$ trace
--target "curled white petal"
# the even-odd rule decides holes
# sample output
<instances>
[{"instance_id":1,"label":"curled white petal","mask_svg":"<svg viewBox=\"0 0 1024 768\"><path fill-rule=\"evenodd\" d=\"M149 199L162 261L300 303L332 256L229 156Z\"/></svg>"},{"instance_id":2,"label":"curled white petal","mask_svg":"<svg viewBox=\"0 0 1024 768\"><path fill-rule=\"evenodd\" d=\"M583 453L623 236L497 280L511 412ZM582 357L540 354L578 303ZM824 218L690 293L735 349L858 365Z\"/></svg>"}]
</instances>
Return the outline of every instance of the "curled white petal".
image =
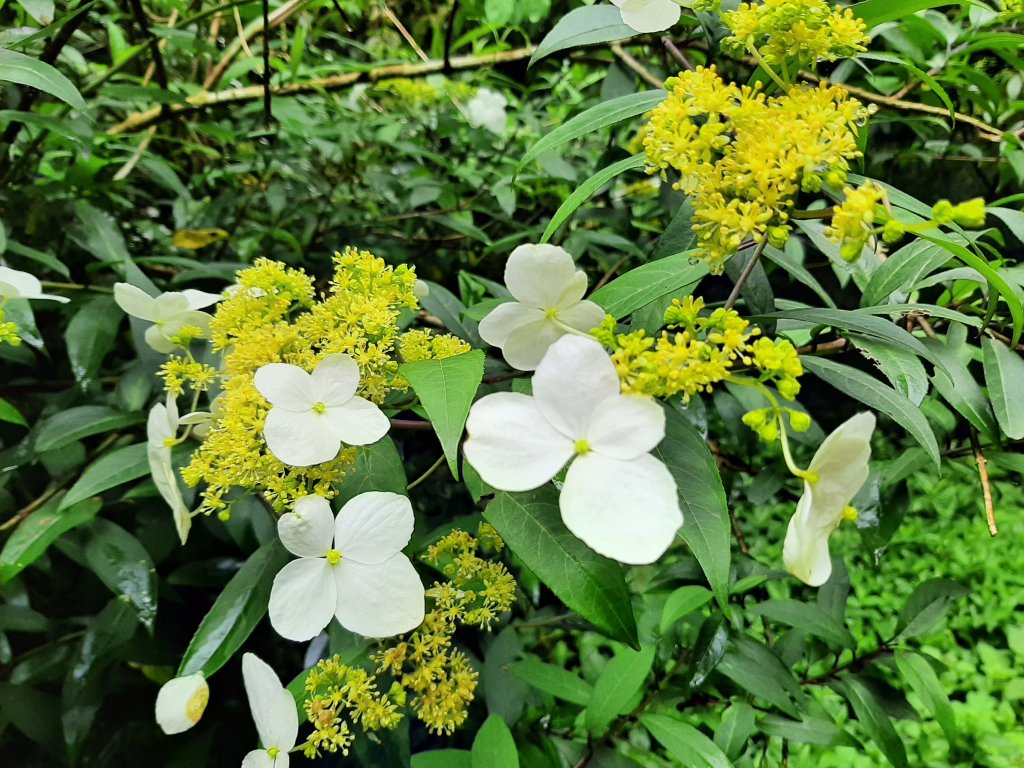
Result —
<instances>
[{"instance_id":1,"label":"curled white petal","mask_svg":"<svg viewBox=\"0 0 1024 768\"><path fill-rule=\"evenodd\" d=\"M156 721L165 734L170 735L181 733L193 727L201 718L209 699L209 687L201 672L186 676L174 678L163 685L158 693L155 706Z\"/></svg>"},{"instance_id":2,"label":"curled white petal","mask_svg":"<svg viewBox=\"0 0 1024 768\"><path fill-rule=\"evenodd\" d=\"M585 292L587 284L586 274L577 268L570 254L562 248L548 244L523 244L513 250L507 261L504 276L506 286L519 303L545 310L564 308L580 300Z\"/></svg>"},{"instance_id":3,"label":"curled white petal","mask_svg":"<svg viewBox=\"0 0 1024 768\"><path fill-rule=\"evenodd\" d=\"M251 711L260 740L266 750L273 749L286 753L294 747L298 732L299 721L295 701L291 695L282 685L276 673L264 662L252 653L244 653L242 661L243 678Z\"/></svg>"},{"instance_id":4,"label":"curled white petal","mask_svg":"<svg viewBox=\"0 0 1024 768\"><path fill-rule=\"evenodd\" d=\"M278 533L283 545L294 555L309 558L322 558L331 549L335 531L335 519L328 500L318 495L309 495L296 500L292 512L285 513L278 521Z\"/></svg>"},{"instance_id":5,"label":"curled white petal","mask_svg":"<svg viewBox=\"0 0 1024 768\"><path fill-rule=\"evenodd\" d=\"M500 304L488 313L479 323L478 330L480 337L489 344L498 347L504 347L511 333L522 327L544 322L547 318L543 310L514 301Z\"/></svg>"},{"instance_id":6,"label":"curled white petal","mask_svg":"<svg viewBox=\"0 0 1024 768\"><path fill-rule=\"evenodd\" d=\"M50 300L62 303L67 303L69 299L59 296L43 293L40 281L32 274L0 265L0 298L17 298L35 300Z\"/></svg>"}]
</instances>

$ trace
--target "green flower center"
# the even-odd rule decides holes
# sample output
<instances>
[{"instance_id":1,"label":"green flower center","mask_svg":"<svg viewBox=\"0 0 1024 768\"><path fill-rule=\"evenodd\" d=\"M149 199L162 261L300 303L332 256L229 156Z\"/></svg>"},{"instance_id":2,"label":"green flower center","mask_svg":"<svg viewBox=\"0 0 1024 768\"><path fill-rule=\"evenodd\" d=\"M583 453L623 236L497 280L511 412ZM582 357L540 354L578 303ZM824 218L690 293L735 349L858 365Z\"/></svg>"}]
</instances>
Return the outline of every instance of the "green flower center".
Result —
<instances>
[{"instance_id":1,"label":"green flower center","mask_svg":"<svg viewBox=\"0 0 1024 768\"><path fill-rule=\"evenodd\" d=\"M559 313L557 309L553 308L545 310L545 317L549 319L556 319Z\"/></svg>"},{"instance_id":2,"label":"green flower center","mask_svg":"<svg viewBox=\"0 0 1024 768\"><path fill-rule=\"evenodd\" d=\"M342 557L341 552L335 549L332 549L327 553L326 558L327 561L330 566L336 566L340 564Z\"/></svg>"},{"instance_id":3,"label":"green flower center","mask_svg":"<svg viewBox=\"0 0 1024 768\"><path fill-rule=\"evenodd\" d=\"M589 443L586 439L580 439L575 442L574 447L575 452L579 455L585 455L591 451L591 447Z\"/></svg>"},{"instance_id":4,"label":"green flower center","mask_svg":"<svg viewBox=\"0 0 1024 768\"><path fill-rule=\"evenodd\" d=\"M266 750L269 757L273 759L277 757L280 753L280 749L276 747L272 747Z\"/></svg>"},{"instance_id":5,"label":"green flower center","mask_svg":"<svg viewBox=\"0 0 1024 768\"><path fill-rule=\"evenodd\" d=\"M326 411L327 407L323 402L315 402L312 408L313 411L318 414L322 414Z\"/></svg>"}]
</instances>

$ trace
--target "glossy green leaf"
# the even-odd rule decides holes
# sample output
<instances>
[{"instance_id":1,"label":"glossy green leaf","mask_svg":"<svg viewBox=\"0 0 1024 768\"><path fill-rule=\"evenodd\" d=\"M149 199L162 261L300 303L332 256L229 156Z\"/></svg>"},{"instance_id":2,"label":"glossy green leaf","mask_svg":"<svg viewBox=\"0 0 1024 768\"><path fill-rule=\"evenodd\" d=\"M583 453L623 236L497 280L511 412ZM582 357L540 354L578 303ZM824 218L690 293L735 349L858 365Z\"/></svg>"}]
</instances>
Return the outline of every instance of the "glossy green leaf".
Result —
<instances>
[{"instance_id":1,"label":"glossy green leaf","mask_svg":"<svg viewBox=\"0 0 1024 768\"><path fill-rule=\"evenodd\" d=\"M748 740L756 729L756 712L750 705L742 701L738 701L731 704L724 712L720 723L714 734L714 741L722 750L728 759L733 761L740 757Z\"/></svg>"},{"instance_id":2,"label":"glossy green leaf","mask_svg":"<svg viewBox=\"0 0 1024 768\"><path fill-rule=\"evenodd\" d=\"M601 306L608 314L620 319L653 301L674 291L689 292L707 275L707 267L703 262L692 263L692 255L687 252L654 261L633 269L594 292L589 298Z\"/></svg>"},{"instance_id":3,"label":"glossy green leaf","mask_svg":"<svg viewBox=\"0 0 1024 768\"><path fill-rule=\"evenodd\" d=\"M659 238L651 255L650 260L655 260L691 251L696 243L697 235L692 226L694 207L690 198L686 198L673 215L672 219Z\"/></svg>"},{"instance_id":4,"label":"glossy green leaf","mask_svg":"<svg viewBox=\"0 0 1024 768\"><path fill-rule=\"evenodd\" d=\"M586 706L592 697L593 687L576 674L556 665L547 663L534 659L520 660L509 665L512 673L532 687L579 706Z\"/></svg>"},{"instance_id":5,"label":"glossy green leaf","mask_svg":"<svg viewBox=\"0 0 1024 768\"><path fill-rule=\"evenodd\" d=\"M406 363L399 366L399 373L406 378L429 416L442 447L453 476L458 480L458 449L469 411L483 376L485 352L478 349L451 357Z\"/></svg>"},{"instance_id":6,"label":"glossy green leaf","mask_svg":"<svg viewBox=\"0 0 1024 768\"><path fill-rule=\"evenodd\" d=\"M720 605L728 611L728 584L731 558L730 545L730 525L725 493L715 460L699 432L675 409L666 408L666 436L653 453L665 463L677 484L680 507L683 511L684 521L680 534L700 564Z\"/></svg>"},{"instance_id":7,"label":"glossy green leaf","mask_svg":"<svg viewBox=\"0 0 1024 768\"><path fill-rule=\"evenodd\" d=\"M32 87L44 92L66 103L73 108L82 111L86 110L86 105L78 90L64 75L51 65L30 56L0 47L0 83L5 81Z\"/></svg>"},{"instance_id":8,"label":"glossy green leaf","mask_svg":"<svg viewBox=\"0 0 1024 768\"><path fill-rule=\"evenodd\" d=\"M5 399L0 398L0 420L5 422L27 427L28 425L24 417L14 405Z\"/></svg>"},{"instance_id":9,"label":"glossy green leaf","mask_svg":"<svg viewBox=\"0 0 1024 768\"><path fill-rule=\"evenodd\" d=\"M93 520L101 507L99 499L89 499L65 509L61 509L62 496L56 496L21 522L13 531L0 552L0 583L7 582L43 555L51 544L64 533Z\"/></svg>"},{"instance_id":10,"label":"glossy green leaf","mask_svg":"<svg viewBox=\"0 0 1024 768\"><path fill-rule=\"evenodd\" d=\"M45 419L36 426L34 448L38 453L58 449L89 436L108 432L142 422L142 415L123 413L107 407L95 405L85 405L61 411Z\"/></svg>"},{"instance_id":11,"label":"glossy green leaf","mask_svg":"<svg viewBox=\"0 0 1024 768\"><path fill-rule=\"evenodd\" d=\"M921 411L903 394L863 372L851 367L822 357L802 356L801 361L805 369L845 394L889 416L911 434L928 452L936 467L940 466L939 448L933 431Z\"/></svg>"},{"instance_id":12,"label":"glossy green leaf","mask_svg":"<svg viewBox=\"0 0 1024 768\"><path fill-rule=\"evenodd\" d=\"M609 166L600 170L582 183L574 192L567 197L555 212L541 237L541 243L547 243L558 228L585 202L607 183L618 176L628 171L640 169L646 164L645 155L638 154L616 162Z\"/></svg>"},{"instance_id":13,"label":"glossy green leaf","mask_svg":"<svg viewBox=\"0 0 1024 768\"><path fill-rule=\"evenodd\" d=\"M957 735L956 720L950 701L933 667L925 657L917 653L909 652L902 652L895 655L895 664L900 674L917 696L926 710L939 724L950 743L954 743Z\"/></svg>"},{"instance_id":14,"label":"glossy green leaf","mask_svg":"<svg viewBox=\"0 0 1024 768\"><path fill-rule=\"evenodd\" d=\"M823 746L846 746L855 747L859 746L846 732L843 728L828 720L805 715L802 720L792 720L777 715L769 714L760 718L758 725L763 732L769 735L799 743Z\"/></svg>"},{"instance_id":15,"label":"glossy green leaf","mask_svg":"<svg viewBox=\"0 0 1024 768\"><path fill-rule=\"evenodd\" d=\"M412 755L411 760L411 768L473 768L472 754L469 750L447 749L422 752Z\"/></svg>"},{"instance_id":16,"label":"glossy green leaf","mask_svg":"<svg viewBox=\"0 0 1024 768\"><path fill-rule=\"evenodd\" d=\"M564 604L611 637L638 648L637 630L630 597L621 566L617 563L594 552L568 530L562 522L558 506L558 494L552 486L546 486L530 493L498 493L484 512L484 517L498 532L509 547L524 563Z\"/></svg>"},{"instance_id":17,"label":"glossy green leaf","mask_svg":"<svg viewBox=\"0 0 1024 768\"><path fill-rule=\"evenodd\" d=\"M611 5L600 4L577 8L561 18L539 44L530 61L531 66L541 59L555 52L581 46L624 39L635 35L634 30L623 23L618 8Z\"/></svg>"},{"instance_id":18,"label":"glossy green leaf","mask_svg":"<svg viewBox=\"0 0 1024 768\"><path fill-rule=\"evenodd\" d=\"M405 495L407 488L407 480L404 464L392 439L386 436L374 444L357 447L356 462L351 472L340 485L335 500L335 507L342 505L361 493L368 491L385 491Z\"/></svg>"},{"instance_id":19,"label":"glossy green leaf","mask_svg":"<svg viewBox=\"0 0 1024 768\"><path fill-rule=\"evenodd\" d=\"M893 252L872 274L863 294L861 302L862 306L873 306L881 303L896 291L906 292L913 288L917 281L950 261L950 253L936 244L921 240L915 240L909 244Z\"/></svg>"},{"instance_id":20,"label":"glossy green leaf","mask_svg":"<svg viewBox=\"0 0 1024 768\"><path fill-rule=\"evenodd\" d=\"M897 642L921 635L929 631L950 609L953 602L969 594L970 590L960 583L944 578L934 578L919 584L911 594L899 616L897 626L897 635L892 642Z\"/></svg>"},{"instance_id":21,"label":"glossy green leaf","mask_svg":"<svg viewBox=\"0 0 1024 768\"><path fill-rule=\"evenodd\" d=\"M700 585L687 585L677 589L669 595L662 612L660 623L660 632L663 634L681 618L704 606L713 598L713 593Z\"/></svg>"},{"instance_id":22,"label":"glossy green leaf","mask_svg":"<svg viewBox=\"0 0 1024 768\"><path fill-rule=\"evenodd\" d=\"M839 621L816 605L790 599L770 599L748 607L748 611L772 621L785 624L797 630L820 638L831 644L850 648L854 648L856 643L852 635Z\"/></svg>"},{"instance_id":23,"label":"glossy green leaf","mask_svg":"<svg viewBox=\"0 0 1024 768\"><path fill-rule=\"evenodd\" d=\"M85 530L86 536L83 551L87 566L113 593L132 607L138 620L152 633L157 613L157 578L154 564L148 553L138 539L123 528L105 519L99 518L93 520ZM60 507L66 506L66 500Z\"/></svg>"},{"instance_id":24,"label":"glossy green leaf","mask_svg":"<svg viewBox=\"0 0 1024 768\"><path fill-rule=\"evenodd\" d=\"M263 546L252 554L224 588L196 631L179 665L177 677L200 672L208 678L232 658L267 612L269 596L274 577L289 560L290 556L281 544L275 540Z\"/></svg>"},{"instance_id":25,"label":"glossy green leaf","mask_svg":"<svg viewBox=\"0 0 1024 768\"><path fill-rule=\"evenodd\" d=\"M640 719L641 723L679 764L692 768L731 768L732 764L718 745L694 727L673 717L659 714L643 714Z\"/></svg>"},{"instance_id":26,"label":"glossy green leaf","mask_svg":"<svg viewBox=\"0 0 1024 768\"><path fill-rule=\"evenodd\" d=\"M603 732L617 716L627 714L638 693L643 691L647 677L651 671L655 656L655 645L647 645L637 651L626 649L618 650L612 660L608 661L594 685L593 693L587 705L584 718L588 730L595 734Z\"/></svg>"},{"instance_id":27,"label":"glossy green leaf","mask_svg":"<svg viewBox=\"0 0 1024 768\"><path fill-rule=\"evenodd\" d=\"M843 679L840 690L849 702L860 724L890 762L896 768L909 768L905 747L888 716L870 689L855 676L851 675Z\"/></svg>"},{"instance_id":28,"label":"glossy green leaf","mask_svg":"<svg viewBox=\"0 0 1024 768\"><path fill-rule=\"evenodd\" d=\"M1024 438L1024 360L1018 352L1011 349L1003 342L984 336L982 341L984 372L990 400L994 409L996 418L1005 435L1014 440Z\"/></svg>"},{"instance_id":29,"label":"glossy green leaf","mask_svg":"<svg viewBox=\"0 0 1024 768\"><path fill-rule=\"evenodd\" d=\"M143 443L122 447L105 454L86 468L61 502L60 509L66 509L85 499L149 474L150 470L147 455L147 445Z\"/></svg>"},{"instance_id":30,"label":"glossy green leaf","mask_svg":"<svg viewBox=\"0 0 1024 768\"><path fill-rule=\"evenodd\" d=\"M730 679L744 690L770 703L787 714L796 715L798 710L793 701L802 702L802 693L790 670L786 668L775 653L765 645L750 638L738 637L732 640L716 671Z\"/></svg>"},{"instance_id":31,"label":"glossy green leaf","mask_svg":"<svg viewBox=\"0 0 1024 768\"><path fill-rule=\"evenodd\" d=\"M111 349L124 314L114 302L112 297L101 297L91 301L79 310L69 323L65 334L68 356L73 376L77 382L85 382L97 376L104 358Z\"/></svg>"},{"instance_id":32,"label":"glossy green leaf","mask_svg":"<svg viewBox=\"0 0 1024 768\"><path fill-rule=\"evenodd\" d=\"M877 367L895 389L905 395L915 405L920 405L929 389L929 377L919 357L903 348L881 340L851 333L850 340L857 349Z\"/></svg>"},{"instance_id":33,"label":"glossy green leaf","mask_svg":"<svg viewBox=\"0 0 1024 768\"><path fill-rule=\"evenodd\" d=\"M519 768L519 758L515 742L511 732L499 715L491 714L480 728L473 742L471 753L471 760L472 768Z\"/></svg>"}]
</instances>

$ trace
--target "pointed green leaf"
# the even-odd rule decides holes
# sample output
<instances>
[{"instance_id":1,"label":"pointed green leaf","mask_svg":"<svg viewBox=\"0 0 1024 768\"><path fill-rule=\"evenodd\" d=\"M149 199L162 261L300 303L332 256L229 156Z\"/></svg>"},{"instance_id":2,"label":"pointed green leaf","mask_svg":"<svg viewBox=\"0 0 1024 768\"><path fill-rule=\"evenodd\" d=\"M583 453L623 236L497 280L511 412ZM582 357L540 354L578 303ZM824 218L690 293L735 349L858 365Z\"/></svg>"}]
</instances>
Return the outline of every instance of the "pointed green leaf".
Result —
<instances>
[{"instance_id":1,"label":"pointed green leaf","mask_svg":"<svg viewBox=\"0 0 1024 768\"><path fill-rule=\"evenodd\" d=\"M908 598L906 603L898 618L897 627L897 634L893 642L904 640L926 633L944 616L951 606L952 602L969 594L970 590L960 583L945 578L935 578L926 581L917 586Z\"/></svg>"},{"instance_id":2,"label":"pointed green leaf","mask_svg":"<svg viewBox=\"0 0 1024 768\"><path fill-rule=\"evenodd\" d=\"M895 662L899 673L917 695L925 709L932 715L939 724L950 743L954 743L957 733L955 716L949 699L941 684L937 675L931 664L920 654L909 652L896 653Z\"/></svg>"},{"instance_id":3,"label":"pointed green leaf","mask_svg":"<svg viewBox=\"0 0 1024 768\"><path fill-rule=\"evenodd\" d=\"M520 768L518 753L514 739L507 725L498 715L491 714L480 728L475 737L471 750L472 768Z\"/></svg>"},{"instance_id":4,"label":"pointed green leaf","mask_svg":"<svg viewBox=\"0 0 1024 768\"><path fill-rule=\"evenodd\" d=\"M765 645L750 638L738 637L733 639L716 670L755 696L765 700L784 712L794 716L798 713L793 701L801 702L803 697L797 681L775 653Z\"/></svg>"},{"instance_id":5,"label":"pointed green leaf","mask_svg":"<svg viewBox=\"0 0 1024 768\"><path fill-rule=\"evenodd\" d=\"M654 714L643 714L640 719L641 723L679 764L692 768L731 768L732 764L718 745L694 727L668 715Z\"/></svg>"},{"instance_id":6,"label":"pointed green leaf","mask_svg":"<svg viewBox=\"0 0 1024 768\"><path fill-rule=\"evenodd\" d=\"M689 251L657 260L633 269L594 292L589 298L598 304L609 314L620 319L653 301L674 291L690 292L707 273L707 266L701 262L694 264Z\"/></svg>"},{"instance_id":7,"label":"pointed green leaf","mask_svg":"<svg viewBox=\"0 0 1024 768\"><path fill-rule=\"evenodd\" d=\"M852 635L842 624L818 606L791 599L771 599L748 607L748 611L773 621L783 623L807 634L816 636L834 645L854 648L856 644Z\"/></svg>"},{"instance_id":8,"label":"pointed green leaf","mask_svg":"<svg viewBox=\"0 0 1024 768\"><path fill-rule=\"evenodd\" d=\"M627 171L640 169L646 164L645 155L638 154L619 161L599 171L586 180L560 205L547 226L541 238L541 243L547 243L556 230L585 202L608 182Z\"/></svg>"},{"instance_id":9,"label":"pointed green leaf","mask_svg":"<svg viewBox=\"0 0 1024 768\"><path fill-rule=\"evenodd\" d=\"M647 645L637 651L626 649L619 650L603 669L594 686L593 693L587 705L584 719L588 730L595 734L603 732L618 715L627 714L632 701L645 686L646 679L652 668L655 656L655 645Z\"/></svg>"},{"instance_id":10,"label":"pointed green leaf","mask_svg":"<svg viewBox=\"0 0 1024 768\"><path fill-rule=\"evenodd\" d=\"M982 341L984 371L990 399L1000 426L1007 437L1014 440L1024 438L1024 399L1021 395L1024 384L1024 360L1019 353L1011 349L1004 343L985 336Z\"/></svg>"},{"instance_id":11,"label":"pointed green leaf","mask_svg":"<svg viewBox=\"0 0 1024 768\"><path fill-rule=\"evenodd\" d=\"M139 423L143 418L138 414L123 413L107 407L94 405L85 405L58 412L39 423L34 430L35 436L34 451L41 452L55 450L87 437L108 432Z\"/></svg>"},{"instance_id":12,"label":"pointed green leaf","mask_svg":"<svg viewBox=\"0 0 1024 768\"><path fill-rule=\"evenodd\" d=\"M0 82L6 81L35 88L63 101L75 109L82 111L86 109L85 102L77 89L66 77L50 64L15 51L0 48Z\"/></svg>"},{"instance_id":13,"label":"pointed green leaf","mask_svg":"<svg viewBox=\"0 0 1024 768\"><path fill-rule=\"evenodd\" d=\"M109 453L105 454L86 469L61 502L60 509L66 509L85 499L149 474L150 470L147 455L147 444L142 443L119 448Z\"/></svg>"},{"instance_id":14,"label":"pointed green leaf","mask_svg":"<svg viewBox=\"0 0 1024 768\"><path fill-rule=\"evenodd\" d=\"M702 607L713 598L713 594L704 587L697 585L686 585L675 590L668 598L663 609L660 624L660 630L663 634L681 618Z\"/></svg>"},{"instance_id":15,"label":"pointed green leaf","mask_svg":"<svg viewBox=\"0 0 1024 768\"><path fill-rule=\"evenodd\" d=\"M574 704L586 706L592 697L593 687L576 674L556 665L550 664L534 659L513 662L510 666L512 673L532 687Z\"/></svg>"},{"instance_id":16,"label":"pointed green leaf","mask_svg":"<svg viewBox=\"0 0 1024 768\"><path fill-rule=\"evenodd\" d=\"M66 509L60 510L62 496L57 496L22 521L6 541L0 554L0 583L7 582L40 557L56 539L68 531L91 521L99 511L101 504L98 499L88 499Z\"/></svg>"},{"instance_id":17,"label":"pointed green leaf","mask_svg":"<svg viewBox=\"0 0 1024 768\"><path fill-rule=\"evenodd\" d=\"M83 551L86 563L90 569L113 593L131 606L140 622L152 633L157 613L157 580L155 567L148 553L138 539L123 528L105 519L99 518L93 520L85 531L86 536ZM64 508L68 505L65 500L60 507Z\"/></svg>"},{"instance_id":18,"label":"pointed green leaf","mask_svg":"<svg viewBox=\"0 0 1024 768\"><path fill-rule=\"evenodd\" d=\"M598 4L574 9L559 20L537 47L530 61L530 66L545 57L555 52L581 46L624 39L634 35L635 31L623 23L618 8L611 5Z\"/></svg>"},{"instance_id":19,"label":"pointed green leaf","mask_svg":"<svg viewBox=\"0 0 1024 768\"><path fill-rule=\"evenodd\" d=\"M851 675L843 679L840 690L849 702L858 721L889 761L896 768L909 768L905 747L888 716L870 689L855 676Z\"/></svg>"}]
</instances>

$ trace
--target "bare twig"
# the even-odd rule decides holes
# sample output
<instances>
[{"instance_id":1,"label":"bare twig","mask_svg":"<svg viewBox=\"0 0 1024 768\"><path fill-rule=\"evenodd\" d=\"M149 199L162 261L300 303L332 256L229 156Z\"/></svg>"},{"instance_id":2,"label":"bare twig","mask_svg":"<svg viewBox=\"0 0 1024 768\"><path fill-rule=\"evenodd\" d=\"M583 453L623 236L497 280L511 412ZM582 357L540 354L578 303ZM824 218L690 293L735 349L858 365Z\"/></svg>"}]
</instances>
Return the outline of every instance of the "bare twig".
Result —
<instances>
[{"instance_id":1,"label":"bare twig","mask_svg":"<svg viewBox=\"0 0 1024 768\"><path fill-rule=\"evenodd\" d=\"M741 552L745 555L749 555L749 548L745 540L745 538L739 525L733 508L730 506L729 511L729 515L734 533L735 533Z\"/></svg>"},{"instance_id":2,"label":"bare twig","mask_svg":"<svg viewBox=\"0 0 1024 768\"><path fill-rule=\"evenodd\" d=\"M768 242L767 236L764 235L754 251L736 282L725 304L725 309L729 310L735 305L745 284L749 278L757 264Z\"/></svg>"},{"instance_id":3,"label":"bare twig","mask_svg":"<svg viewBox=\"0 0 1024 768\"><path fill-rule=\"evenodd\" d=\"M387 4L384 4L381 9L383 13L396 28L402 36L422 61L429 61L429 57L420 46L400 20Z\"/></svg>"},{"instance_id":4,"label":"bare twig","mask_svg":"<svg viewBox=\"0 0 1024 768\"><path fill-rule=\"evenodd\" d=\"M694 67L678 47L674 43L670 37L665 36L660 39L666 49L683 67L689 71L694 71Z\"/></svg>"},{"instance_id":5,"label":"bare twig","mask_svg":"<svg viewBox=\"0 0 1024 768\"><path fill-rule=\"evenodd\" d=\"M392 418L390 421L392 428L398 429L415 430L420 430L425 431L434 429L431 421L424 421L404 419L398 419Z\"/></svg>"},{"instance_id":6,"label":"bare twig","mask_svg":"<svg viewBox=\"0 0 1024 768\"><path fill-rule=\"evenodd\" d=\"M987 469L987 460L984 456L978 441L977 431L971 427L970 432L971 445L978 468L980 480L982 486L987 523L990 535L994 537L998 535L998 529L996 524L994 508L990 482Z\"/></svg>"},{"instance_id":7,"label":"bare twig","mask_svg":"<svg viewBox=\"0 0 1024 768\"><path fill-rule=\"evenodd\" d=\"M664 81L654 75L636 59L632 55L625 51L619 42L615 42L610 45L611 52L646 82L657 88L664 88Z\"/></svg>"},{"instance_id":8,"label":"bare twig","mask_svg":"<svg viewBox=\"0 0 1024 768\"><path fill-rule=\"evenodd\" d=\"M234 60L240 50L242 50L249 39L261 32L264 27L264 22L262 17L247 25L242 32L225 50L221 59L206 78L203 84L203 88L208 90L214 87ZM282 23L306 4L309 0L289 0L273 11L267 18L269 28Z\"/></svg>"}]
</instances>

